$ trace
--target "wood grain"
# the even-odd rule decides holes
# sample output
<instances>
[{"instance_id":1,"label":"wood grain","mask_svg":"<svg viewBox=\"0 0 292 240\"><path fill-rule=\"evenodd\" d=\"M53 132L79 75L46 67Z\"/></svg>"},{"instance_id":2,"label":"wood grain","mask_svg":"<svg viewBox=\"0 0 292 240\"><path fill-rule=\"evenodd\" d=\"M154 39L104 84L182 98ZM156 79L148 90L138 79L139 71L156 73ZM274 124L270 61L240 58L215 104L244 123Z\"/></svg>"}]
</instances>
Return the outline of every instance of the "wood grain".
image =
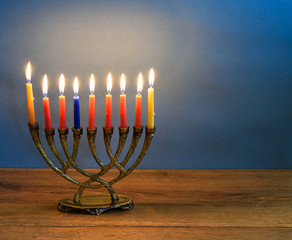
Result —
<instances>
[{"instance_id":1,"label":"wood grain","mask_svg":"<svg viewBox=\"0 0 292 240\"><path fill-rule=\"evenodd\" d=\"M73 196L77 187L66 181L49 169L0 169L0 239L25 239L29 238L44 239L60 238L83 239L112 239L270 239L292 239L292 170L143 170L137 169L124 180L114 185L115 190L119 193L131 197L136 205L132 211L112 211L98 216L61 213L56 208L57 204L60 199ZM113 170L108 174L109 179L118 172ZM69 171L73 177L78 177L74 171Z\"/></svg>"}]
</instances>

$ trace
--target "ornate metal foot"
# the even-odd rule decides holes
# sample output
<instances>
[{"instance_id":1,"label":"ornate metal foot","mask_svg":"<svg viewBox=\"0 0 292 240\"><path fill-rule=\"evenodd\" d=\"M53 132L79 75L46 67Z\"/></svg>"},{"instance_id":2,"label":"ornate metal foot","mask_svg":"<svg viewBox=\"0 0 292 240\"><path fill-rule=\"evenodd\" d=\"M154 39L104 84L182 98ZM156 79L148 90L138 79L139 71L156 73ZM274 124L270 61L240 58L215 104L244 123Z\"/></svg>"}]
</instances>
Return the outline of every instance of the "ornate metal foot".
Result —
<instances>
[{"instance_id":1,"label":"ornate metal foot","mask_svg":"<svg viewBox=\"0 0 292 240\"><path fill-rule=\"evenodd\" d=\"M132 200L128 197L122 195L118 195L119 200L117 202L113 203L111 197L108 195L97 195L93 196L87 196L81 197L80 202L81 203L74 203L73 199L71 198L62 199L59 203L58 206L58 210L62 211L63 212L89 213L95 215L99 215L108 210L114 209L118 209L129 210L133 208L134 204Z\"/></svg>"}]
</instances>

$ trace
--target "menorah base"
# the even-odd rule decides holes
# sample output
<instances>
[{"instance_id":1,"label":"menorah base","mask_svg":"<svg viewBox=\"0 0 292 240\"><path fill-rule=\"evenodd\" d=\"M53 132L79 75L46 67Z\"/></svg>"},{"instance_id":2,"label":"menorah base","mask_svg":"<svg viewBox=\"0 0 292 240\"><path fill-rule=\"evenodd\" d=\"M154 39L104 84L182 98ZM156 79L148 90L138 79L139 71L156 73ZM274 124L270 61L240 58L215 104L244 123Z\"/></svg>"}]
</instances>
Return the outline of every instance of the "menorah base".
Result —
<instances>
[{"instance_id":1,"label":"menorah base","mask_svg":"<svg viewBox=\"0 0 292 240\"><path fill-rule=\"evenodd\" d=\"M134 204L132 200L128 197L122 195L118 195L119 200L113 204L112 205L111 197L108 195L96 195L94 196L85 196L80 198L80 203L76 204L77 203L74 203L72 198L67 198L60 200L59 204L58 205L58 210L62 211L63 212L70 212L89 213L95 215L99 215L103 213L105 211L112 209L118 209L129 210L133 208Z\"/></svg>"}]
</instances>

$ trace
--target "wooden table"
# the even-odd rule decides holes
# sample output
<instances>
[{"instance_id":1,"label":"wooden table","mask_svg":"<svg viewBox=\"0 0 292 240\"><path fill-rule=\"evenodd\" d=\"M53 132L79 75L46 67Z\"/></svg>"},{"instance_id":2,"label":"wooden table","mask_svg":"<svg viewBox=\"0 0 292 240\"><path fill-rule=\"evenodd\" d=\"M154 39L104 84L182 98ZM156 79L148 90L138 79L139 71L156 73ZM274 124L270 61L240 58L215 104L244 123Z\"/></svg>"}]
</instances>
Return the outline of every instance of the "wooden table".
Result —
<instances>
[{"instance_id":1,"label":"wooden table","mask_svg":"<svg viewBox=\"0 0 292 240\"><path fill-rule=\"evenodd\" d=\"M50 169L0 169L0 239L51 239L58 238L81 239L176 239L222 239L226 240L245 239L272 239L287 240L292 239L292 170L136 170L128 177L115 185L115 190L119 193L130 197L134 200L135 208L129 211L114 211L105 213L99 216L78 214L71 214L60 212L56 209L57 203L61 198L74 196L76 187L60 177ZM117 174L113 170L110 175Z\"/></svg>"}]
</instances>

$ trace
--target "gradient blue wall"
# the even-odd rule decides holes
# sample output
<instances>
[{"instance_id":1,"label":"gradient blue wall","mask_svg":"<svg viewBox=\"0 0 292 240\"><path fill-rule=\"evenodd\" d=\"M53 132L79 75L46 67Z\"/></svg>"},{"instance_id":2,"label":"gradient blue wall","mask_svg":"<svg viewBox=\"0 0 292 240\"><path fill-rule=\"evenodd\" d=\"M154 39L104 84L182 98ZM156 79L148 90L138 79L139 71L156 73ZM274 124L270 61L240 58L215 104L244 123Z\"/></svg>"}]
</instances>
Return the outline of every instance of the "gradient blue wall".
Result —
<instances>
[{"instance_id":1,"label":"gradient blue wall","mask_svg":"<svg viewBox=\"0 0 292 240\"><path fill-rule=\"evenodd\" d=\"M68 126L73 126L72 105L72 88L73 78L76 74L80 80L81 122L86 128L88 119L88 89L89 77L92 72L97 76L96 107L98 131L97 144L101 157L105 159L101 127L104 123L104 117L106 85L106 74L111 71L114 79L113 100L113 124L117 127L119 123L119 79L122 72L126 73L127 79L128 121L131 126L134 122L134 103L138 72L142 72L145 78L143 97L143 124L147 123L147 91L146 76L150 67L154 67L156 73L155 92L155 105L157 133L149 150L140 167L145 168L292 168L292 1L286 1L145 1L46 1L42 0L28 1L0 1L0 135L1 167L11 167L32 168L47 167L34 146L27 127L28 120L24 71L27 60L31 61L33 68L32 80L35 98L36 118L42 129L44 125L42 104L41 79L45 72L48 76L53 125L58 127L58 76L64 72L66 79L66 89ZM94 161L90 157L86 137L82 139L78 163L83 167L95 167ZM44 143L44 134L41 130L41 137ZM114 138L114 145L117 140L117 131Z\"/></svg>"}]
</instances>

